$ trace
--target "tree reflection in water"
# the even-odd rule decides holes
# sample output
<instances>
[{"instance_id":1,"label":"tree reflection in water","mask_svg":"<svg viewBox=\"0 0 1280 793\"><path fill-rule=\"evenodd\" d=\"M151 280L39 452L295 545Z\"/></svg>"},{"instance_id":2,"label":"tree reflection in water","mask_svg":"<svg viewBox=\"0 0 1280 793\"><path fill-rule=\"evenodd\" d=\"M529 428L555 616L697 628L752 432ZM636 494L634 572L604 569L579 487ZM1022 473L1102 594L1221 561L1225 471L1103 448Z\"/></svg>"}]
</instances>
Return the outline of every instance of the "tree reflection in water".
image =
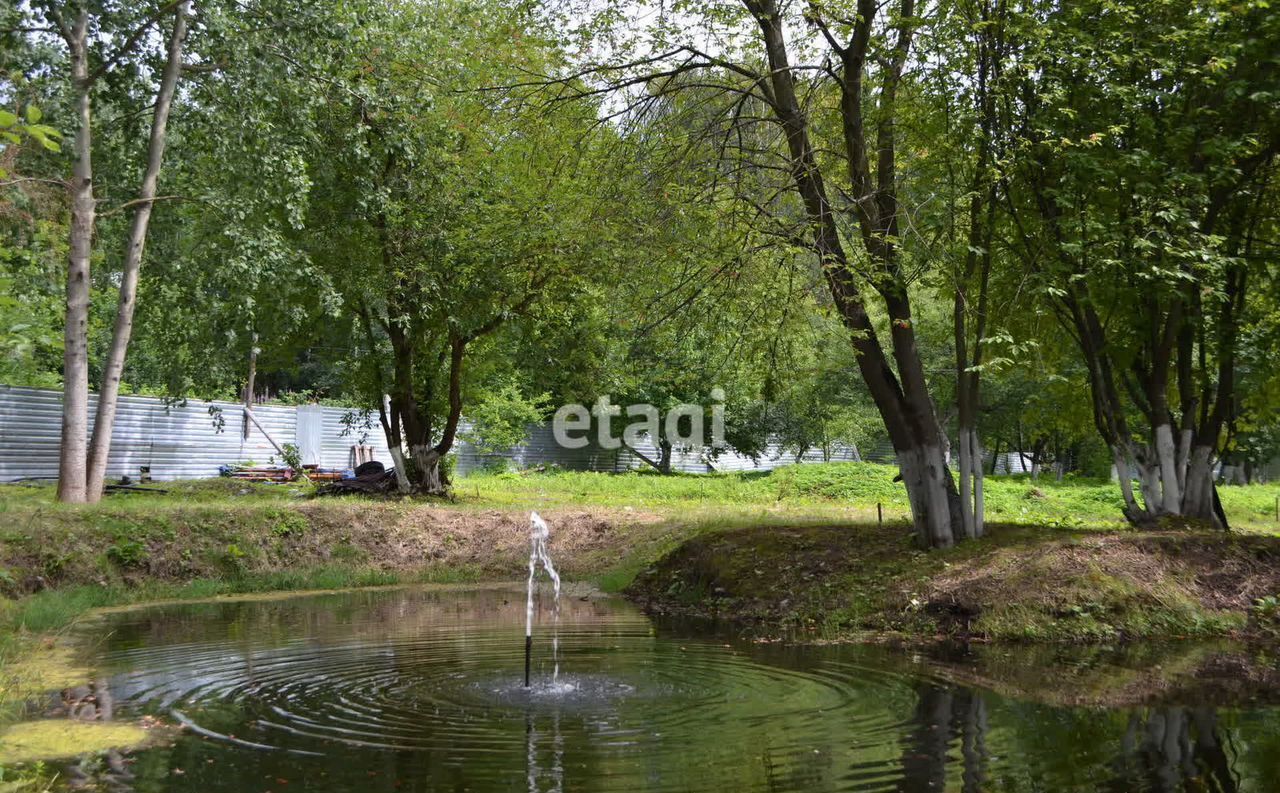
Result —
<instances>
[{"instance_id":1,"label":"tree reflection in water","mask_svg":"<svg viewBox=\"0 0 1280 793\"><path fill-rule=\"evenodd\" d=\"M1148 708L1131 713L1122 742L1122 754L1118 760L1113 790L1130 790L1137 784L1154 791L1186 790L1191 782L1195 783L1194 789L1227 793L1233 793L1239 789L1239 782L1233 769L1234 751L1230 746L1230 731L1220 727L1216 709L1211 707L1185 707L1172 706Z\"/></svg>"},{"instance_id":2,"label":"tree reflection in water","mask_svg":"<svg viewBox=\"0 0 1280 793\"><path fill-rule=\"evenodd\" d=\"M1162 706L1132 709L1128 717L1127 726L1114 751L1108 778L1096 788L1120 792L1201 790L1216 793L1234 793L1241 789L1240 775L1235 771L1236 752L1230 730L1220 724L1217 708L1207 706ZM901 774L896 788L901 791L918 791L959 789L971 793L997 788L1018 788L1017 780L1005 778L1005 772L990 773L988 696L978 690L927 682L916 689L918 698L911 726L902 739ZM1005 751L1043 751L1043 744L1018 746L1016 736L1005 736ZM1070 747L1063 743L1062 752L1070 753Z\"/></svg>"}]
</instances>

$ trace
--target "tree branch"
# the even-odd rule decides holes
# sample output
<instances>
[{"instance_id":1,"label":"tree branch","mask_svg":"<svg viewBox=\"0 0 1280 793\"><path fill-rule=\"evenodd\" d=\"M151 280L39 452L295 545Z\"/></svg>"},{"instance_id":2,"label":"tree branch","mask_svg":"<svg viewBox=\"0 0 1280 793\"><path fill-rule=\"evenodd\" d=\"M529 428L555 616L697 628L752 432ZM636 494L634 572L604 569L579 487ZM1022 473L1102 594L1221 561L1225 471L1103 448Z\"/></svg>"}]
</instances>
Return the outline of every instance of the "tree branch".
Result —
<instances>
[{"instance_id":1,"label":"tree branch","mask_svg":"<svg viewBox=\"0 0 1280 793\"><path fill-rule=\"evenodd\" d=\"M133 50L142 37L157 21L176 9L180 6L182 0L175 0L159 8L151 14L129 35L121 46L95 70L90 73L88 80L91 84L108 72Z\"/></svg>"}]
</instances>

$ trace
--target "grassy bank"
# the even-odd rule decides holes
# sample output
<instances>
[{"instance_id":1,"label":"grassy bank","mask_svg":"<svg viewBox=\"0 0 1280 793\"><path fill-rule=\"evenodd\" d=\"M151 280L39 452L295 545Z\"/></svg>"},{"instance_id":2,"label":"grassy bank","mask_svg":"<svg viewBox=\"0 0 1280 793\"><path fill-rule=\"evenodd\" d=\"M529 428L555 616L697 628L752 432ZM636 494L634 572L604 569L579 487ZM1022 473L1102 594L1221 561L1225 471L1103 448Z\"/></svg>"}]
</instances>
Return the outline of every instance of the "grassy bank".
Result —
<instances>
[{"instance_id":1,"label":"grassy bank","mask_svg":"<svg viewBox=\"0 0 1280 793\"><path fill-rule=\"evenodd\" d=\"M556 557L565 574L616 591L690 539L744 529L734 554L786 567L788 555L805 553L784 544L771 551L781 527L830 531L866 545L848 560L844 578L817 567L795 587L820 579L826 590L851 593L851 603L821 603L829 630L851 621L858 604L876 600L858 580L911 581L936 577L946 565L1000 553L1022 558L1046 543L1076 544L1114 535L1139 542L1120 521L1117 487L1106 481L998 477L987 480L988 519L1001 526L990 540L944 553L922 554L907 543L905 494L893 467L865 464L789 466L772 472L696 476L616 475L569 472L482 474L459 480L453 502L310 499L307 486L249 485L228 479L158 484L168 493L111 495L94 506L58 504L50 486L0 485L0 636L55 630L89 608L162 598L431 581L472 581L510 578L522 569L526 556L526 509L540 509L553 525ZM1232 524L1243 535L1265 537L1277 533L1274 511L1280 486L1224 487L1221 494ZM983 618L989 636L1012 636L1025 621L1023 636L1054 635L1056 629L1007 609L1005 628L988 608ZM1038 565L1051 568L1063 560L1050 556L1002 571L1012 581ZM879 504L886 519L885 529L873 528ZM924 630L910 621L885 628ZM890 609L909 607L891 598L881 604ZM1188 534L1208 544L1221 538ZM797 618L816 619L817 606Z\"/></svg>"},{"instance_id":2,"label":"grassy bank","mask_svg":"<svg viewBox=\"0 0 1280 793\"><path fill-rule=\"evenodd\" d=\"M664 477L643 472L618 475L583 472L476 474L458 482L459 505L522 507L526 505L634 507L657 510L708 508L736 510L748 507L826 515L838 512L846 517L876 517L876 504L881 504L887 519L908 519L909 507L903 485L894 481L896 466L854 463L833 463L782 467L773 471ZM990 521L1067 528L1124 528L1119 487L1108 480L1068 477L1059 482L1048 476L1035 481L1024 475L986 478L985 509ZM1224 507L1234 528L1245 531L1280 532L1275 510L1280 485L1219 488Z\"/></svg>"},{"instance_id":3,"label":"grassy bank","mask_svg":"<svg viewBox=\"0 0 1280 793\"><path fill-rule=\"evenodd\" d=\"M903 527L868 524L755 527L708 533L691 539L640 573L626 591L649 609L661 613L726 618L752 627L764 634L786 634L809 639L958 638L1002 641L1105 642L1158 638L1273 637L1280 626L1280 537L1199 532L1126 532L1062 530L993 523L985 540L942 551L923 552L913 548Z\"/></svg>"}]
</instances>

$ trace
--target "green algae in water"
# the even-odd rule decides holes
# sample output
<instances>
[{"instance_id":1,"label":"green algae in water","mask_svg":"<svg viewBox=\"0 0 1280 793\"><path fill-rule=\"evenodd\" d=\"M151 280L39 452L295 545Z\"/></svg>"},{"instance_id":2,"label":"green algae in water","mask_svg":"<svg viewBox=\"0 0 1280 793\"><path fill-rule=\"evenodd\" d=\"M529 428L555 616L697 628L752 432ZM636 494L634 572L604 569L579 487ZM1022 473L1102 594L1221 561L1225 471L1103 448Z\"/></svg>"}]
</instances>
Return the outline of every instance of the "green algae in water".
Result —
<instances>
[{"instance_id":1,"label":"green algae in water","mask_svg":"<svg viewBox=\"0 0 1280 793\"><path fill-rule=\"evenodd\" d=\"M94 752L135 747L145 744L149 733L135 724L112 722L90 722L65 719L18 722L0 733L0 765L16 764L73 757Z\"/></svg>"}]
</instances>

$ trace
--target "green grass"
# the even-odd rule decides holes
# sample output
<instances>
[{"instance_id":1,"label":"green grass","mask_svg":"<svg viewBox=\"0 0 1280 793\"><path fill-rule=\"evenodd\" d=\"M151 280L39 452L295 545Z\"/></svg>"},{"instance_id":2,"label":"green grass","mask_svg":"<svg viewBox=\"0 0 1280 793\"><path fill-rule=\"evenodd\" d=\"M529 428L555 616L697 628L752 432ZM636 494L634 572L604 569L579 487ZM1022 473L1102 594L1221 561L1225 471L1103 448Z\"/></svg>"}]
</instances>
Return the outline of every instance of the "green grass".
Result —
<instances>
[{"instance_id":1,"label":"green grass","mask_svg":"<svg viewBox=\"0 0 1280 793\"><path fill-rule=\"evenodd\" d=\"M882 505L886 519L908 519L909 507L903 485L893 481L897 467L867 463L831 463L790 466L763 472L664 476L649 472L609 473L573 472L474 474L457 482L457 504L462 507L523 507L582 506L628 507L663 512L671 508L740 511L746 509L777 508L828 514L839 511L848 516L875 517L877 504ZM1068 528L1123 528L1119 487L1108 480L1068 477L1059 483L1049 476L1034 482L1026 475L986 477L984 490L987 517L990 521ZM1228 486L1219 490L1230 520L1236 528L1264 532L1280 532L1274 513L1280 485Z\"/></svg>"},{"instance_id":2,"label":"green grass","mask_svg":"<svg viewBox=\"0 0 1280 793\"><path fill-rule=\"evenodd\" d=\"M830 463L787 466L770 471L696 475L680 474L665 476L645 470L618 474L570 471L475 473L455 481L455 500L424 502L452 509L587 507L632 508L666 513L671 510L736 511L765 508L874 517L879 503L888 519L905 519L910 515L903 485L894 481L896 466L862 463ZM986 477L985 497L988 520L1070 528L1117 528L1123 525L1119 487L1108 480L1070 477L1059 483L1049 476L1036 481L1024 475ZM277 533L286 534L291 530L290 506L301 501L313 491L308 484L276 485L254 484L227 479L157 483L152 486L169 490L169 495L130 494L110 495L103 502L127 530L130 518L147 519L176 505L261 509L266 514L274 505ZM1280 484L1220 487L1223 504L1234 526L1264 533L1280 531L1275 512ZM10 530L44 513L73 513L96 510L100 507L56 503L52 486L0 486L0 523L8 513Z\"/></svg>"}]
</instances>

